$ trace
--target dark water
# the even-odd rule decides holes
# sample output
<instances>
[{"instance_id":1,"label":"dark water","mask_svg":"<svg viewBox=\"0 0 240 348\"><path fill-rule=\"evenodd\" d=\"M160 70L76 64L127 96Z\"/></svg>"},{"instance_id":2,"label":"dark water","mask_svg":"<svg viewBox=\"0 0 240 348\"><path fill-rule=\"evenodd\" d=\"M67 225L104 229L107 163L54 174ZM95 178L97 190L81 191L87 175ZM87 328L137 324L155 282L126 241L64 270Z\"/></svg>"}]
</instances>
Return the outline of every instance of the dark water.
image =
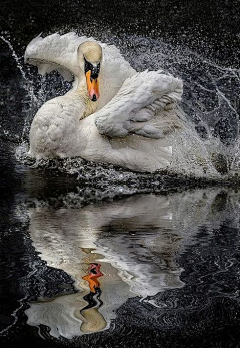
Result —
<instances>
[{"instance_id":1,"label":"dark water","mask_svg":"<svg viewBox=\"0 0 240 348\"><path fill-rule=\"evenodd\" d=\"M84 187L77 182L53 173L51 177L40 170L20 165L13 160L13 146L4 146L6 157L2 159L6 171L2 173L4 188L1 204L2 217L1 224L1 342L7 347L19 345L43 347L74 347L78 346L101 347L145 347L149 344L158 347L237 347L239 338L239 216L240 193L235 189L220 187L185 190L161 194L139 194L116 197L107 197L98 189ZM100 266L100 274L94 279L99 281L94 292L89 289L91 274L89 267Z\"/></svg>"},{"instance_id":2,"label":"dark water","mask_svg":"<svg viewBox=\"0 0 240 348\"><path fill-rule=\"evenodd\" d=\"M44 80L34 77L35 71L16 64L16 60L6 41L1 41L1 123L0 127L1 215L1 286L0 329L2 347L15 347L21 344L28 347L239 347L240 336L239 275L239 217L240 195L237 180L229 179L226 183L201 182L165 174L154 176L144 174L140 176L107 166L96 167L92 164L83 164L79 171L79 163L53 161L37 165L21 159L23 140L27 141L29 126L36 110L45 100L62 93L70 87L53 75ZM158 1L140 1L136 3L111 1L57 1L56 2L2 1L1 35L12 44L20 63L26 44L39 33L74 29L89 35L94 35L123 47L124 54L137 69L161 66L185 79L185 107L194 122L201 128L207 117L216 120L213 131L223 144L232 150L238 136L239 107L239 32L238 1ZM209 85L209 76L215 77L214 84ZM219 95L225 98L219 104Z\"/></svg>"}]
</instances>

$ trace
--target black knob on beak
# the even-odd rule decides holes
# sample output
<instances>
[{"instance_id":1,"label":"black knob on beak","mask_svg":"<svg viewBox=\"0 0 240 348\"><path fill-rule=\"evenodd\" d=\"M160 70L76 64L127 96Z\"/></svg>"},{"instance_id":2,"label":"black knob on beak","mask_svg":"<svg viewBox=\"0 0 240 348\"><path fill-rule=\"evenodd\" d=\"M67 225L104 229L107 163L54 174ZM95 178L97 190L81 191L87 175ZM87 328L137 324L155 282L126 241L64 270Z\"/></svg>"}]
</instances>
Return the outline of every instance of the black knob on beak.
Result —
<instances>
[{"instance_id":1,"label":"black knob on beak","mask_svg":"<svg viewBox=\"0 0 240 348\"><path fill-rule=\"evenodd\" d=\"M100 65L99 63L96 67L92 66L91 71L91 78L93 79L97 79L99 74L100 69Z\"/></svg>"}]
</instances>

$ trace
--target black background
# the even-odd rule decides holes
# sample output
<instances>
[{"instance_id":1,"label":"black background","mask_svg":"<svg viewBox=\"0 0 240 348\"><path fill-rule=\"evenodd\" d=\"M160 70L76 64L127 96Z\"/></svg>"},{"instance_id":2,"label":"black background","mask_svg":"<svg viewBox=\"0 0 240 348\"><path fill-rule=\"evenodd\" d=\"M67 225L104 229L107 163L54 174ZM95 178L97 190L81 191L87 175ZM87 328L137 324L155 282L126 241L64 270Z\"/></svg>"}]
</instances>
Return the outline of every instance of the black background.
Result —
<instances>
[{"instance_id":1,"label":"black background","mask_svg":"<svg viewBox=\"0 0 240 348\"><path fill-rule=\"evenodd\" d=\"M184 43L190 47L200 51L205 50L206 54L214 56L218 60L226 62L230 65L239 66L240 28L239 14L240 10L239 0L158 0L137 1L115 0L90 0L84 1L74 0L45 0L37 1L1 0L1 10L0 31L10 34L11 42L22 51L31 39L42 32L50 33L63 28L88 28L91 35L91 26L98 27L99 30L109 28L119 35L123 33L131 33L163 38L167 40L173 40Z\"/></svg>"}]
</instances>

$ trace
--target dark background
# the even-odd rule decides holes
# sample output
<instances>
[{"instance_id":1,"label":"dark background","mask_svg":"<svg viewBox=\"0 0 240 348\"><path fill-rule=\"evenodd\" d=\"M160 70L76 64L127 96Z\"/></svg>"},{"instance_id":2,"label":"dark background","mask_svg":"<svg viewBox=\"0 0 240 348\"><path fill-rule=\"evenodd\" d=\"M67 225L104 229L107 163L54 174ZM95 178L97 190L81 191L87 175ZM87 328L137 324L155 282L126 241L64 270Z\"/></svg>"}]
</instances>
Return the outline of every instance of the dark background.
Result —
<instances>
[{"instance_id":1,"label":"dark background","mask_svg":"<svg viewBox=\"0 0 240 348\"><path fill-rule=\"evenodd\" d=\"M119 35L123 33L131 33L164 38L165 40L176 41L184 44L201 52L205 51L206 55L211 55L217 60L226 62L230 66L239 66L240 28L239 14L240 10L239 0L149 0L145 1L113 0L89 0L85 1L73 0L45 0L37 1L1 0L0 31L9 37L15 48L22 51L31 39L42 32L50 33L63 28L71 29L86 28L91 36L91 26L98 27L99 30L109 28Z\"/></svg>"}]
</instances>

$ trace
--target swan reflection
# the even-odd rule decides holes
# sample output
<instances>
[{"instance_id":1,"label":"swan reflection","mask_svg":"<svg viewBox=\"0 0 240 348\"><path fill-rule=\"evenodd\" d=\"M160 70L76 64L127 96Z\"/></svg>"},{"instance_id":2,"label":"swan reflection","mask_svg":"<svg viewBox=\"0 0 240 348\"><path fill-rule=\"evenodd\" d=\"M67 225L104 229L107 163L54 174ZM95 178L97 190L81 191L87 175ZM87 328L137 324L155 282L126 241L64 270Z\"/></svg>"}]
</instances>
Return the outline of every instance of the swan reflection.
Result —
<instances>
[{"instance_id":1,"label":"swan reflection","mask_svg":"<svg viewBox=\"0 0 240 348\"><path fill-rule=\"evenodd\" d=\"M137 296L154 305L154 301L151 297L165 290L185 286L180 278L182 270L176 260L176 256L194 243L199 227L209 223L212 228L218 227L226 216L223 212L227 210L230 194L218 188L163 195L138 195L110 202L101 203L86 206L80 209L74 209L70 207L55 208L42 204L37 204L35 208L29 209L30 223L30 235L34 246L48 266L61 269L73 278L77 293L64 295L53 299L43 300L30 304L30 308L26 310L29 325L36 326L42 324L50 327L50 334L55 337L63 336L69 339L83 334L95 332L109 328L112 320L116 317L116 310L129 298Z\"/></svg>"}]
</instances>

